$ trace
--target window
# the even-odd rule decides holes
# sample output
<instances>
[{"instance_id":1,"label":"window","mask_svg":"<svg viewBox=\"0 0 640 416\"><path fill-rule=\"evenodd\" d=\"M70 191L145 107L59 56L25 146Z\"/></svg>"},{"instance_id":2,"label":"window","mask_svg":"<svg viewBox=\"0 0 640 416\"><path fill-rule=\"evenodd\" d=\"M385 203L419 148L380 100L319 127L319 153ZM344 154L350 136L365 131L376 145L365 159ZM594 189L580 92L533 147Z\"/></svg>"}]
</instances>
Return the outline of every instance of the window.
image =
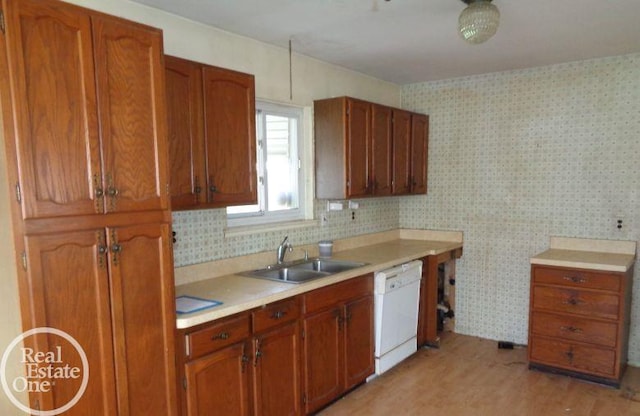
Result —
<instances>
[{"instance_id":1,"label":"window","mask_svg":"<svg viewBox=\"0 0 640 416\"><path fill-rule=\"evenodd\" d=\"M304 171L301 165L303 150L303 114L302 109L298 108L262 102L257 102L256 106L258 198L258 204L232 207L227 208L228 222L230 226L261 224L273 222L299 220L305 218L305 196Z\"/></svg>"}]
</instances>

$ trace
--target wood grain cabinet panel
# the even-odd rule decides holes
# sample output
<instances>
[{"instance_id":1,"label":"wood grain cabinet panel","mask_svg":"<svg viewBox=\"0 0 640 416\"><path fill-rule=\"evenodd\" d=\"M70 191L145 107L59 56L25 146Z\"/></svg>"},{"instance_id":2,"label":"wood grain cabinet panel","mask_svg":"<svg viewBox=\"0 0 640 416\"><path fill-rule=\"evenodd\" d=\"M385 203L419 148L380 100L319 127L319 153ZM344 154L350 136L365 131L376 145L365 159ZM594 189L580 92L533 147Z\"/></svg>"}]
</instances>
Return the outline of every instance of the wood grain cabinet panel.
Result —
<instances>
[{"instance_id":1,"label":"wood grain cabinet panel","mask_svg":"<svg viewBox=\"0 0 640 416\"><path fill-rule=\"evenodd\" d=\"M167 80L166 91L168 106L171 191L173 209L188 209L253 204L257 202L255 99L255 81L252 75L174 57L166 56L165 72Z\"/></svg>"},{"instance_id":2,"label":"wood grain cabinet panel","mask_svg":"<svg viewBox=\"0 0 640 416\"><path fill-rule=\"evenodd\" d=\"M165 67L167 100L169 156L171 196L172 209L186 209L195 207L206 201L206 177L204 161L204 130L202 90L202 66L194 62L170 56L165 56Z\"/></svg>"},{"instance_id":3,"label":"wood grain cabinet panel","mask_svg":"<svg viewBox=\"0 0 640 416\"><path fill-rule=\"evenodd\" d=\"M301 383L301 357L302 351L300 343L299 299L294 297L255 309L201 325L196 328L181 330L179 339L185 340L185 351L178 351L177 359L178 369L178 382L181 392L182 415L252 414L258 416L300 415L302 410Z\"/></svg>"},{"instance_id":4,"label":"wood grain cabinet panel","mask_svg":"<svg viewBox=\"0 0 640 416\"><path fill-rule=\"evenodd\" d=\"M102 176L92 35L91 17L59 6L59 2L44 0L6 2L5 15L7 29L6 52L11 58L8 62L12 80L5 79L4 87L11 92L10 102L5 101L5 109L12 108L16 132L10 131L7 138L10 153L16 152L22 203L22 219L90 214L103 211L101 200L96 200L95 191L102 188ZM10 118L4 118L5 129L10 129Z\"/></svg>"},{"instance_id":5,"label":"wood grain cabinet panel","mask_svg":"<svg viewBox=\"0 0 640 416\"><path fill-rule=\"evenodd\" d=\"M249 352L247 343L238 343L210 354L186 364L186 394L187 408L186 415L191 416L219 415L240 416L246 416L251 415L249 374L250 368L248 356Z\"/></svg>"},{"instance_id":6,"label":"wood grain cabinet panel","mask_svg":"<svg viewBox=\"0 0 640 416\"><path fill-rule=\"evenodd\" d=\"M533 264L531 272L531 290L528 351L530 367L540 369L566 373L591 380L619 387L627 362L627 347L629 331L631 292L633 268L625 273L587 270L561 267L542 266Z\"/></svg>"},{"instance_id":7,"label":"wood grain cabinet panel","mask_svg":"<svg viewBox=\"0 0 640 416\"><path fill-rule=\"evenodd\" d=\"M78 340L88 356L91 375L87 392L66 414L153 414L172 415L176 413L175 361L174 340L175 308L168 186L162 35L160 30L55 0L10 0L2 3L7 25L0 38L0 86L11 187L15 186L17 204L12 204L17 251L26 265L17 271L24 330L45 325L64 330ZM32 403L38 401L40 410L49 410L69 401L72 389L58 382L50 394L29 396Z\"/></svg>"},{"instance_id":8,"label":"wood grain cabinet panel","mask_svg":"<svg viewBox=\"0 0 640 416\"><path fill-rule=\"evenodd\" d=\"M101 248L106 246L106 230L96 229L26 237L27 260L27 284L31 289L30 293L33 310L31 321L32 328L49 327L63 330L76 339L86 353L91 375L86 390L80 401L66 413L70 415L105 414L117 414L116 388L112 336L113 325L110 314L109 277L107 256L100 254ZM47 395L31 395L31 407L36 408L36 399L40 402L39 409L46 410L57 408L69 402L77 392L79 387L66 382L60 383ZM83 368L79 358L70 353L64 356L71 366ZM50 342L61 343L64 352L74 351L65 340L55 336ZM40 338L39 351L51 351L49 340Z\"/></svg>"},{"instance_id":9,"label":"wood grain cabinet panel","mask_svg":"<svg viewBox=\"0 0 640 416\"><path fill-rule=\"evenodd\" d=\"M411 113L401 110L393 109L393 170L392 193L395 195L402 195L410 193L411 187L411 153Z\"/></svg>"},{"instance_id":10,"label":"wood grain cabinet panel","mask_svg":"<svg viewBox=\"0 0 640 416\"><path fill-rule=\"evenodd\" d=\"M314 101L314 112L316 187L316 197L322 199L341 199L377 196L426 193L427 149L428 120L425 115L418 114L348 97L340 97Z\"/></svg>"},{"instance_id":11,"label":"wood grain cabinet panel","mask_svg":"<svg viewBox=\"0 0 640 416\"><path fill-rule=\"evenodd\" d=\"M429 119L427 115L413 113L411 119L411 155L412 159L411 164L411 194L422 194L427 193L428 177L428 143Z\"/></svg>"},{"instance_id":12,"label":"wood grain cabinet panel","mask_svg":"<svg viewBox=\"0 0 640 416\"><path fill-rule=\"evenodd\" d=\"M166 121L164 75L162 57L162 33L158 30L131 24L122 20L108 17L97 17L92 19L93 26L101 134L104 168L104 186L107 212L147 210L164 210L169 208L167 156Z\"/></svg>"},{"instance_id":13,"label":"wood grain cabinet panel","mask_svg":"<svg viewBox=\"0 0 640 416\"><path fill-rule=\"evenodd\" d=\"M306 314L303 320L304 403L306 413L313 413L364 381L374 372L373 305L373 274L368 274L340 283L315 290L303 295L304 310Z\"/></svg>"}]
</instances>

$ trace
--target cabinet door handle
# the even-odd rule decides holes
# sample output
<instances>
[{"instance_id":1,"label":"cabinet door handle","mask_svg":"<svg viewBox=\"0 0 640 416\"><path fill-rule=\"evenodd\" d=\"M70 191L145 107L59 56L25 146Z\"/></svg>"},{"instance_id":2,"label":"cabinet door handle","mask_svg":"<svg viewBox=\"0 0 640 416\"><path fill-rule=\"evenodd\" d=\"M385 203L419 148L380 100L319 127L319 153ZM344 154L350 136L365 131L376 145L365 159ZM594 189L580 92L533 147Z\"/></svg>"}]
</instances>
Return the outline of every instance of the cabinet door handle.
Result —
<instances>
[{"instance_id":1,"label":"cabinet door handle","mask_svg":"<svg viewBox=\"0 0 640 416\"><path fill-rule=\"evenodd\" d=\"M271 319L278 320L286 316L287 312L278 310L271 315Z\"/></svg>"},{"instance_id":2,"label":"cabinet door handle","mask_svg":"<svg viewBox=\"0 0 640 416\"><path fill-rule=\"evenodd\" d=\"M212 336L211 339L212 341L219 340L226 340L230 338L230 333L228 332L222 332Z\"/></svg>"},{"instance_id":3,"label":"cabinet door handle","mask_svg":"<svg viewBox=\"0 0 640 416\"><path fill-rule=\"evenodd\" d=\"M583 331L582 329L577 327L571 326L561 326L561 330L574 333L582 333Z\"/></svg>"},{"instance_id":4,"label":"cabinet door handle","mask_svg":"<svg viewBox=\"0 0 640 416\"><path fill-rule=\"evenodd\" d=\"M566 304L574 306L584 303L582 300L572 297L563 302L563 304Z\"/></svg>"},{"instance_id":5,"label":"cabinet door handle","mask_svg":"<svg viewBox=\"0 0 640 416\"><path fill-rule=\"evenodd\" d=\"M568 351L563 354L566 356L570 363L573 361L574 355L573 351L571 350Z\"/></svg>"},{"instance_id":6,"label":"cabinet door handle","mask_svg":"<svg viewBox=\"0 0 640 416\"><path fill-rule=\"evenodd\" d=\"M96 188L94 192L96 198L102 198L104 195L104 190L101 188Z\"/></svg>"},{"instance_id":7,"label":"cabinet door handle","mask_svg":"<svg viewBox=\"0 0 640 416\"><path fill-rule=\"evenodd\" d=\"M567 281L570 281L574 283L586 283L587 281L587 279L577 276L564 276L563 279Z\"/></svg>"}]
</instances>

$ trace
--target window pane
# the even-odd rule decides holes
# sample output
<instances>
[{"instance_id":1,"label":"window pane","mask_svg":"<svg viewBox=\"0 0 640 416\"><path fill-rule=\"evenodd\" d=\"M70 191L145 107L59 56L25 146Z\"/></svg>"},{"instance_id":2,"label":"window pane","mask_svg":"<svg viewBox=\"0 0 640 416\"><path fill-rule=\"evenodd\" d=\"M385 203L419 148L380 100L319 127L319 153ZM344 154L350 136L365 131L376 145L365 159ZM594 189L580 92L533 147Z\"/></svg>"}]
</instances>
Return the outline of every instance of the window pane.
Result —
<instances>
[{"instance_id":1,"label":"window pane","mask_svg":"<svg viewBox=\"0 0 640 416\"><path fill-rule=\"evenodd\" d=\"M297 164L298 158L295 144L296 132L296 119L277 115L267 114L265 118L266 128L266 139L267 159L266 163L267 193L267 211L275 211L298 208L297 191Z\"/></svg>"}]
</instances>

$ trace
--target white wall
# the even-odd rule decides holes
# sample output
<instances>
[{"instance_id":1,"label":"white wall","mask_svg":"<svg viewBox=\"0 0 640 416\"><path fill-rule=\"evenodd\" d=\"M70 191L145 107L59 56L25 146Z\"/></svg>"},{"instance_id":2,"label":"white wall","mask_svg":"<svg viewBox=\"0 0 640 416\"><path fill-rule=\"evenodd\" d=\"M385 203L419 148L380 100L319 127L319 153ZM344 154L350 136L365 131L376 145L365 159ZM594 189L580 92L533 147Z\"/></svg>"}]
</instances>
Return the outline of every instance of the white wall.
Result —
<instances>
[{"instance_id":1,"label":"white wall","mask_svg":"<svg viewBox=\"0 0 640 416\"><path fill-rule=\"evenodd\" d=\"M456 331L493 339L527 343L529 292L529 257L547 249L550 235L640 241L640 54L530 69L403 86L403 107L430 114L429 173L429 194L423 198L401 201L400 226L460 230L464 232L464 253L457 268L456 293ZM640 365L640 284L635 281L629 361ZM623 216L623 229L615 228L617 216ZM635 280L640 276L640 264L635 263Z\"/></svg>"},{"instance_id":2,"label":"white wall","mask_svg":"<svg viewBox=\"0 0 640 416\"><path fill-rule=\"evenodd\" d=\"M289 97L289 63L287 50L244 37L236 35L182 18L144 5L125 0L65 0L65 1L163 29L165 53L210 64L253 74L256 78L256 94L258 98L310 107L314 99L347 95L398 107L400 100L400 90L397 85L383 81L294 53L292 65L293 71L293 101Z\"/></svg>"}]
</instances>

